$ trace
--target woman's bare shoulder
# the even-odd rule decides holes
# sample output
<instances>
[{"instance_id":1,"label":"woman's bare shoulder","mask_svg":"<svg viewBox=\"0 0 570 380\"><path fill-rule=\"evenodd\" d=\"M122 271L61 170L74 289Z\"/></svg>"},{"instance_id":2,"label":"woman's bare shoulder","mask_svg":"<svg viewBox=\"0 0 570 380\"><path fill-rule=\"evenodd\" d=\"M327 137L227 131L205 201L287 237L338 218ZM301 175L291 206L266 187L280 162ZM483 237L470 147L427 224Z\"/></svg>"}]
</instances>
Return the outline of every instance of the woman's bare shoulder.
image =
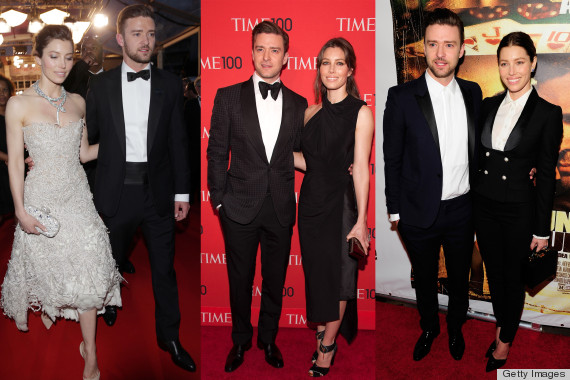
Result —
<instances>
[{"instance_id":1,"label":"woman's bare shoulder","mask_svg":"<svg viewBox=\"0 0 570 380\"><path fill-rule=\"evenodd\" d=\"M304 119L305 123L306 124L322 107L322 103L320 103L318 104L312 105L308 107L305 111Z\"/></svg>"}]
</instances>

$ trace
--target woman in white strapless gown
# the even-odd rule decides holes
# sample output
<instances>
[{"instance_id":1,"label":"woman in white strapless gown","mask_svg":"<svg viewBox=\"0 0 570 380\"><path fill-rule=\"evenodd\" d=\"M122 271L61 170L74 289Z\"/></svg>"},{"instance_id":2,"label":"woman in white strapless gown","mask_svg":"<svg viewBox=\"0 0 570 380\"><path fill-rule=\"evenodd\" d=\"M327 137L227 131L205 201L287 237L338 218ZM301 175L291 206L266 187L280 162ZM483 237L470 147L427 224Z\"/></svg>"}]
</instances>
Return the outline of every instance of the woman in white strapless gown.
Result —
<instances>
[{"instance_id":1,"label":"woman in white strapless gown","mask_svg":"<svg viewBox=\"0 0 570 380\"><path fill-rule=\"evenodd\" d=\"M2 288L1 306L7 316L14 319L19 330L27 331L28 309L41 312L42 320L48 329L58 317L80 321L83 338L79 351L85 360L83 379L99 379L95 343L97 313L103 313L107 305L121 306L120 291L121 278L112 255L106 228L95 209L85 173L80 163L97 158L98 145L88 145L86 128L84 124L85 102L79 95L66 93L61 85L73 65L73 45L69 28L51 24L39 32L35 39L36 62L42 69L41 79L21 95L11 98L7 106L6 115L10 183L18 225L15 232L12 253ZM35 218L26 212L24 205L48 209L61 225L58 233L50 238L38 233L37 228L46 229ZM24 142L34 162L34 167L24 182Z\"/></svg>"}]
</instances>

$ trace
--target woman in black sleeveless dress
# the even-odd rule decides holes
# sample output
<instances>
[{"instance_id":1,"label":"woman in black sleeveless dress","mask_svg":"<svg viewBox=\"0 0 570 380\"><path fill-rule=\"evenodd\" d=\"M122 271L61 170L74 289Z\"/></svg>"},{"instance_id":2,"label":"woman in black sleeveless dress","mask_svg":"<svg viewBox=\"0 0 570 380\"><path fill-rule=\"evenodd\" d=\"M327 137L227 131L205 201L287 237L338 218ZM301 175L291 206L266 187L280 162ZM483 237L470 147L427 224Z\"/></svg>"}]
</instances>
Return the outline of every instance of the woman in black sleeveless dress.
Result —
<instances>
[{"instance_id":1,"label":"woman in black sleeveless dress","mask_svg":"<svg viewBox=\"0 0 570 380\"><path fill-rule=\"evenodd\" d=\"M357 237L367 251L369 243L367 220L367 210L369 186L369 159L374 129L372 112L360 98L354 78L355 58L353 49L349 42L342 38L333 38L323 46L317 58L317 75L315 83L315 92L318 104L309 107L305 113L305 125L301 139L302 153L295 153L295 166L306 172L301 189L299 204L299 233L305 278L307 317L309 321L317 324L317 340L318 350L313 356L314 363L309 372L312 377L325 376L328 372L336 352L336 338L349 300L356 307L356 283L358 261L349 256L348 238ZM356 331L356 318L352 318L347 330L352 337ZM352 163L353 176L349 175L349 168Z\"/></svg>"}]
</instances>

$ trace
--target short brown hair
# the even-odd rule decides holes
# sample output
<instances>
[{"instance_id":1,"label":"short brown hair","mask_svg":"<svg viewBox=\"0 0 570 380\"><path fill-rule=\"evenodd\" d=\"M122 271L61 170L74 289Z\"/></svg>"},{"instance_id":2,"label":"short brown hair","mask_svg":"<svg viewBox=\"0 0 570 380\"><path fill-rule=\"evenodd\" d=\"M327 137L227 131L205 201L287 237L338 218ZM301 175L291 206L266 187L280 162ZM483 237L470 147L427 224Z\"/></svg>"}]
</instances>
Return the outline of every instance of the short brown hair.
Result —
<instances>
[{"instance_id":1,"label":"short brown hair","mask_svg":"<svg viewBox=\"0 0 570 380\"><path fill-rule=\"evenodd\" d=\"M273 22L265 20L260 23L256 25L252 31L252 49L253 49L255 41L256 36L261 33L274 34L281 36L283 38L284 46L284 52L287 53L289 46L289 37L287 33L283 29Z\"/></svg>"},{"instance_id":2,"label":"short brown hair","mask_svg":"<svg viewBox=\"0 0 570 380\"><path fill-rule=\"evenodd\" d=\"M131 18L142 17L150 17L154 22L154 14L152 9L146 5L139 4L135 4L126 7L121 10L117 18L117 34L124 34L124 26L127 20Z\"/></svg>"},{"instance_id":3,"label":"short brown hair","mask_svg":"<svg viewBox=\"0 0 570 380\"><path fill-rule=\"evenodd\" d=\"M46 25L34 36L34 40L33 55L37 56L41 58L43 54L43 49L52 41L56 39L70 42L73 50L74 46L71 30L67 26L63 25Z\"/></svg>"},{"instance_id":4,"label":"short brown hair","mask_svg":"<svg viewBox=\"0 0 570 380\"><path fill-rule=\"evenodd\" d=\"M443 25L454 26L458 28L460 33L460 44L464 44L464 25L462 21L457 14L450 10L446 8L435 8L433 11L429 12L425 19L424 24L424 38L428 26L436 24L439 25Z\"/></svg>"}]
</instances>

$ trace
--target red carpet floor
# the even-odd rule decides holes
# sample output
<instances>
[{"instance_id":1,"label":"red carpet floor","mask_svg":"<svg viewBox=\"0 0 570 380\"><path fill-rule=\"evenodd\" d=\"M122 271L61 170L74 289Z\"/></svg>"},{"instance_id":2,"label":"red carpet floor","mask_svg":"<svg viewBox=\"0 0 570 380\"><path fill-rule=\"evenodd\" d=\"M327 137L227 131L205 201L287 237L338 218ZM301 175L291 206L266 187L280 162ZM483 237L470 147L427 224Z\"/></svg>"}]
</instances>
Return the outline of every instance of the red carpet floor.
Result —
<instances>
[{"instance_id":1,"label":"red carpet floor","mask_svg":"<svg viewBox=\"0 0 570 380\"><path fill-rule=\"evenodd\" d=\"M440 324L442 332L435 340L429 354L419 362L413 361L412 354L414 346L421 333L419 325L419 314L415 308L383 302L376 302L376 379L435 379L497 379L497 372L485 373L486 362L485 353L494 336L495 327L493 323L470 319L462 329L466 343L465 353L461 361L455 361L449 354L447 332L445 326L445 315L440 313ZM518 332L507 362L504 368L517 369L527 369L536 368L549 369L570 368L570 336L536 332L520 328Z\"/></svg>"},{"instance_id":2,"label":"red carpet floor","mask_svg":"<svg viewBox=\"0 0 570 380\"><path fill-rule=\"evenodd\" d=\"M141 238L130 256L137 273L124 275L128 282L122 289L123 309L119 310L117 322L113 327L109 327L99 317L97 337L98 361L102 380L159 380L200 379L200 373L190 373L176 367L172 362L169 354L159 349L156 343L154 320L154 304L147 251ZM4 316L0 316L0 379L21 380L53 380L81 379L84 363L77 348L82 340L79 323L60 319L48 332L44 327L37 313L29 315L29 332L23 333L18 331L13 321ZM197 363L200 364L199 317L199 296L200 275L199 256L200 222L199 207L194 206L191 211L190 224L177 234L175 267L178 281L180 305L182 317L180 335L181 342ZM3 279L10 256L14 227L11 219L0 227L0 278Z\"/></svg>"},{"instance_id":3,"label":"red carpet floor","mask_svg":"<svg viewBox=\"0 0 570 380\"><path fill-rule=\"evenodd\" d=\"M201 332L202 362L202 379L309 379L308 372L311 365L310 359L315 347L313 331L308 329L290 328L280 328L276 342L284 357L284 368L276 369L265 362L263 351L254 346L246 353L244 362L236 371L229 374L224 372L224 366L226 357L232 347L230 327L202 327ZM370 380L374 378L374 332L361 330L353 343L349 346L343 338L338 339L338 349L334 365L326 378L331 380L348 379ZM256 338L255 332L253 341L255 344Z\"/></svg>"}]
</instances>

